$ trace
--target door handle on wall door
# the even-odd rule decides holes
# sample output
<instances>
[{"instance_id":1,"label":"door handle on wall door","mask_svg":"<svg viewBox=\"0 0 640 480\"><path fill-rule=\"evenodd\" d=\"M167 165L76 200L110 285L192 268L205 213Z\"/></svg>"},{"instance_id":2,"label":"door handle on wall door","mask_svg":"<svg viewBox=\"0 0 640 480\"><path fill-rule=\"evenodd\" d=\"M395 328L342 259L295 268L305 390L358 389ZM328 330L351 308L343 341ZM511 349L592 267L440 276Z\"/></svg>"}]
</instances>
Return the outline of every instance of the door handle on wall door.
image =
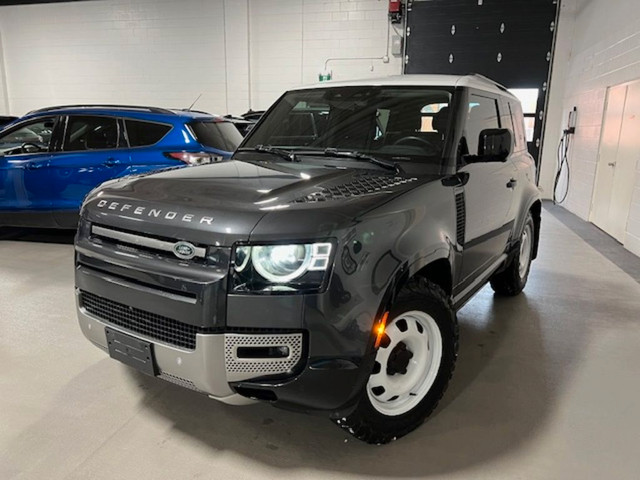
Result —
<instances>
[{"instance_id":1,"label":"door handle on wall door","mask_svg":"<svg viewBox=\"0 0 640 480\"><path fill-rule=\"evenodd\" d=\"M517 183L517 180L513 178L511 178L509 182L506 185L507 188L513 189Z\"/></svg>"},{"instance_id":2,"label":"door handle on wall door","mask_svg":"<svg viewBox=\"0 0 640 480\"><path fill-rule=\"evenodd\" d=\"M609 161L608 166L613 167L614 167L616 166L616 162L610 162Z\"/></svg>"}]
</instances>

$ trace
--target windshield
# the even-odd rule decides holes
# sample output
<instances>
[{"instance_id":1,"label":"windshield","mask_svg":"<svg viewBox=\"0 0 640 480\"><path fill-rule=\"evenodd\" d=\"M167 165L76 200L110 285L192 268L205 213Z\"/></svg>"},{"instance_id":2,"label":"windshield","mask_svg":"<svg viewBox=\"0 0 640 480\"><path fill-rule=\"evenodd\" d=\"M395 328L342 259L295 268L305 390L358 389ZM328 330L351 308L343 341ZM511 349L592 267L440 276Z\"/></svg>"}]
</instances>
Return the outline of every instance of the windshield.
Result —
<instances>
[{"instance_id":1,"label":"windshield","mask_svg":"<svg viewBox=\"0 0 640 480\"><path fill-rule=\"evenodd\" d=\"M443 87L395 87L359 86L326 88L289 92L278 102L262 123L251 132L242 147L247 148L266 146L299 152L332 149L343 151L354 151L395 162L411 162L440 166L449 123L449 108L453 90Z\"/></svg>"}]
</instances>

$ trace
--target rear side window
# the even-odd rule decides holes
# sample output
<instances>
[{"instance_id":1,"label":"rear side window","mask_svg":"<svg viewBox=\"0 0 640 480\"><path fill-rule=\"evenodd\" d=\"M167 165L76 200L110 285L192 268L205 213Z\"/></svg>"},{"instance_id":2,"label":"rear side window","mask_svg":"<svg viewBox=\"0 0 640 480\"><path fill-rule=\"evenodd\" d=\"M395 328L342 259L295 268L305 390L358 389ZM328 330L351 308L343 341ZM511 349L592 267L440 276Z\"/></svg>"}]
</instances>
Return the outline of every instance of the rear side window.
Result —
<instances>
[{"instance_id":1,"label":"rear side window","mask_svg":"<svg viewBox=\"0 0 640 480\"><path fill-rule=\"evenodd\" d=\"M511 114L514 127L515 142L517 151L526 148L525 128L524 123L524 119L521 108L518 103L514 102L509 102L509 107Z\"/></svg>"},{"instance_id":2,"label":"rear side window","mask_svg":"<svg viewBox=\"0 0 640 480\"><path fill-rule=\"evenodd\" d=\"M116 118L97 116L71 116L69 119L66 131L64 145L64 150L69 151L96 150L113 149L118 147L118 128Z\"/></svg>"},{"instance_id":3,"label":"rear side window","mask_svg":"<svg viewBox=\"0 0 640 480\"><path fill-rule=\"evenodd\" d=\"M214 148L219 150L232 152L236 150L243 138L237 128L231 122L194 122L189 124L196 137L197 141L206 146Z\"/></svg>"},{"instance_id":4,"label":"rear side window","mask_svg":"<svg viewBox=\"0 0 640 480\"><path fill-rule=\"evenodd\" d=\"M149 122L129 119L125 119L125 123L129 145L132 147L137 147L154 145L158 142L171 130L172 126L170 125Z\"/></svg>"}]
</instances>

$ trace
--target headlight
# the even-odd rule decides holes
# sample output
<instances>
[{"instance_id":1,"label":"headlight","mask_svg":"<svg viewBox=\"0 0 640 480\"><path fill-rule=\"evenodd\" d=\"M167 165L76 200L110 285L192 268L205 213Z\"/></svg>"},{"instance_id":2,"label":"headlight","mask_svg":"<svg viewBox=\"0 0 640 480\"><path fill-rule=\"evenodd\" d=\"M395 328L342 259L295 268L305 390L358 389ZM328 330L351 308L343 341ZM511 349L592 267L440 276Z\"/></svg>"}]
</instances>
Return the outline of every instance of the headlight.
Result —
<instances>
[{"instance_id":1,"label":"headlight","mask_svg":"<svg viewBox=\"0 0 640 480\"><path fill-rule=\"evenodd\" d=\"M323 286L326 272L329 268L332 249L332 243L326 242L321 243L274 245L237 246L235 250L233 272L234 284L234 291L269 292L288 292L293 293L305 291L318 290Z\"/></svg>"},{"instance_id":2,"label":"headlight","mask_svg":"<svg viewBox=\"0 0 640 480\"><path fill-rule=\"evenodd\" d=\"M236 263L235 269L237 272L241 272L245 269L249 262L251 253L251 248L247 246L241 246L236 248L235 255L235 265Z\"/></svg>"},{"instance_id":3,"label":"headlight","mask_svg":"<svg viewBox=\"0 0 640 480\"><path fill-rule=\"evenodd\" d=\"M252 259L253 266L260 275L271 282L278 283L285 283L295 279L302 275L308 268L311 258L311 249L309 245L276 245L274 246L257 246L253 248Z\"/></svg>"}]
</instances>

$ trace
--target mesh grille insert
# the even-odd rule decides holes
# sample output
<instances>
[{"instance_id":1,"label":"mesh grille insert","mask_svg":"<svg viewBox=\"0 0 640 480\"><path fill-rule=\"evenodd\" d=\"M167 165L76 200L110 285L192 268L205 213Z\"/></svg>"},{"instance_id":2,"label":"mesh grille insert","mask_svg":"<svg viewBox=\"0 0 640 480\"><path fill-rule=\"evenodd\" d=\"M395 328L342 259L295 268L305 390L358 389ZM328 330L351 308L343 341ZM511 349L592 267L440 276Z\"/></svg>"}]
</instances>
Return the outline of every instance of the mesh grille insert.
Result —
<instances>
[{"instance_id":1,"label":"mesh grille insert","mask_svg":"<svg viewBox=\"0 0 640 480\"><path fill-rule=\"evenodd\" d=\"M455 198L456 202L456 228L457 226L456 237L457 242L460 246L464 245L465 235L466 211L465 202L465 198L464 193L458 193Z\"/></svg>"},{"instance_id":2,"label":"mesh grille insert","mask_svg":"<svg viewBox=\"0 0 640 480\"><path fill-rule=\"evenodd\" d=\"M357 175L351 182L331 187L323 187L316 191L306 196L295 199L292 203L309 203L343 199L376 193L383 190L413 182L418 178L406 178L398 176L378 175Z\"/></svg>"},{"instance_id":3,"label":"mesh grille insert","mask_svg":"<svg viewBox=\"0 0 640 480\"><path fill-rule=\"evenodd\" d=\"M225 358L226 370L228 374L239 374L270 375L287 373L291 372L301 358L303 347L303 337L301 333L272 335L253 335L231 334L225 335ZM240 347L279 347L286 346L289 350L289 356L282 358L238 358L236 350Z\"/></svg>"},{"instance_id":4,"label":"mesh grille insert","mask_svg":"<svg viewBox=\"0 0 640 480\"><path fill-rule=\"evenodd\" d=\"M173 319L122 304L85 291L81 291L80 300L82 307L89 313L111 324L162 342L188 349L195 349L196 333L213 333L219 329L199 327L183 323Z\"/></svg>"}]
</instances>

